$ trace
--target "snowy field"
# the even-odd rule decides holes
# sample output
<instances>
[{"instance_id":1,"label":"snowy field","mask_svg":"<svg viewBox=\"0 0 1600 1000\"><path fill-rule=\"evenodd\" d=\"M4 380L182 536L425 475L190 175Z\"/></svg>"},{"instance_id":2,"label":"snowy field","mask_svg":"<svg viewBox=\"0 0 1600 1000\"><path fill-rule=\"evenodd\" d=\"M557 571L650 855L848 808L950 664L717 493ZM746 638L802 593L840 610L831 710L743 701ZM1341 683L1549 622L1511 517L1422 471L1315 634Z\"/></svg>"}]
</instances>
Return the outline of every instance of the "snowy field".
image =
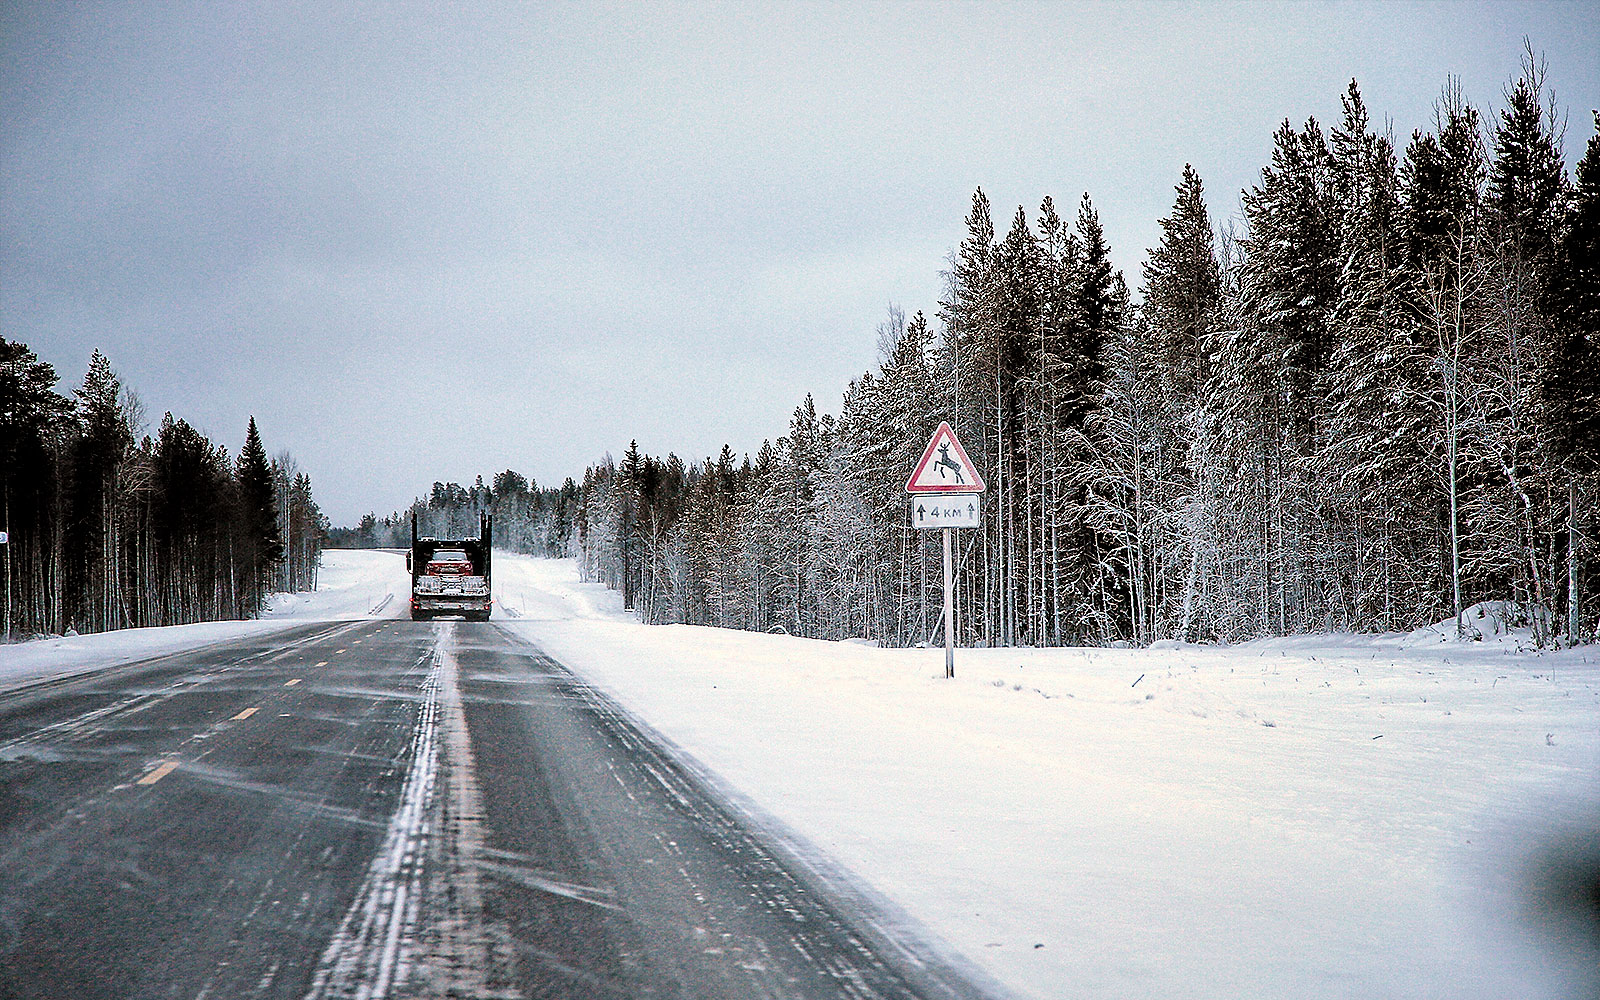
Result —
<instances>
[{"instance_id":1,"label":"snowy field","mask_svg":"<svg viewBox=\"0 0 1600 1000\"><path fill-rule=\"evenodd\" d=\"M686 754L760 821L815 852L812 861L908 916L927 935L1024 997L1370 997L1567 998L1600 996L1600 929L1579 911L1577 862L1600 860L1600 649L1537 656L1517 651L1517 634L1464 645L1429 635L1278 640L1222 649L960 651L955 681L942 679L942 650L892 650L704 628L640 625L621 613L616 595L577 581L574 564L497 555L495 616L601 686ZM318 594L277 597L267 619L63 638L0 647L0 689L309 621L404 616L408 578L397 553L328 551Z\"/></svg>"},{"instance_id":2,"label":"snowy field","mask_svg":"<svg viewBox=\"0 0 1600 1000\"><path fill-rule=\"evenodd\" d=\"M1600 947L1592 914L1582 914L1575 863L1600 861L1600 649L1547 655L1519 653L1516 633L1462 646L1433 635L1291 639L1221 649L960 651L955 681L942 679L942 650L893 650L704 628L638 625L620 614L617 595L577 582L573 564L502 557L495 568L500 617L603 687L773 823L822 852L821 867L841 866L1021 997L1394 997L1571 998L1600 996Z\"/></svg>"},{"instance_id":3,"label":"snowy field","mask_svg":"<svg viewBox=\"0 0 1600 1000\"><path fill-rule=\"evenodd\" d=\"M405 566L403 551L382 551L330 549L323 552L317 591L309 594L277 594L272 597L265 618L279 620L351 620L365 618L408 618L410 578Z\"/></svg>"}]
</instances>

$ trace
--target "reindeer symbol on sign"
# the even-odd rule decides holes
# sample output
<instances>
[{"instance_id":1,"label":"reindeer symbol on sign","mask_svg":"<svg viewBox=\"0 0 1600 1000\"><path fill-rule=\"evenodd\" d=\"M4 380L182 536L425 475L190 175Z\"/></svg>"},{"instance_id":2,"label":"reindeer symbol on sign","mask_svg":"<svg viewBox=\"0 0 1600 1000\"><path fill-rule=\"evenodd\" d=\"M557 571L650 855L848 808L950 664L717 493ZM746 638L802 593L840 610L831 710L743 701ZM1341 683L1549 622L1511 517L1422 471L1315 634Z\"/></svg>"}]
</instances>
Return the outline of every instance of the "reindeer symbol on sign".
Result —
<instances>
[{"instance_id":1,"label":"reindeer symbol on sign","mask_svg":"<svg viewBox=\"0 0 1600 1000\"><path fill-rule=\"evenodd\" d=\"M950 457L949 452L950 447L949 443L940 443L937 449L940 455L934 463L939 472L942 481L945 477L944 468L949 468L954 474L956 483L961 484L965 483L961 464Z\"/></svg>"},{"instance_id":2,"label":"reindeer symbol on sign","mask_svg":"<svg viewBox=\"0 0 1600 1000\"><path fill-rule=\"evenodd\" d=\"M947 422L941 422L923 452L907 482L906 492L913 494L975 494L986 491L983 478L966 454L959 440Z\"/></svg>"}]
</instances>

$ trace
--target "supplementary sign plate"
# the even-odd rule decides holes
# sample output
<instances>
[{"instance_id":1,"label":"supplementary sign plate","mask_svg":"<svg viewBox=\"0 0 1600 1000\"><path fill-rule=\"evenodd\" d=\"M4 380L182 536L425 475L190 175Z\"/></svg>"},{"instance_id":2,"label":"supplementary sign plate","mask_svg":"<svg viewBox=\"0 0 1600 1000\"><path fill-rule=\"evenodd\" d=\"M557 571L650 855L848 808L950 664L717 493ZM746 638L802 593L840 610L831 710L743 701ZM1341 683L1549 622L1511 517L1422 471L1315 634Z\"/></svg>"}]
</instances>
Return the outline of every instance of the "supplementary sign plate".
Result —
<instances>
[{"instance_id":1,"label":"supplementary sign plate","mask_svg":"<svg viewBox=\"0 0 1600 1000\"><path fill-rule=\"evenodd\" d=\"M910 498L910 510L912 526L919 529L978 527L981 514L981 498L979 494L970 493L959 495L914 496Z\"/></svg>"}]
</instances>

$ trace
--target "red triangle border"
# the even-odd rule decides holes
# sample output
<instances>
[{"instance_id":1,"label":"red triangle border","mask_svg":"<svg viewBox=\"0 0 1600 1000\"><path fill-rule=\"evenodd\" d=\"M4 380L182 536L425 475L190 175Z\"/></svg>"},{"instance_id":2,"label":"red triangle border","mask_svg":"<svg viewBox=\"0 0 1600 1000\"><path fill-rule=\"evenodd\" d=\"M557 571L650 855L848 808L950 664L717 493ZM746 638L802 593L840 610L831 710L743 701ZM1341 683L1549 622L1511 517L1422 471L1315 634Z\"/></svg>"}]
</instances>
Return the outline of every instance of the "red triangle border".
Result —
<instances>
[{"instance_id":1,"label":"red triangle border","mask_svg":"<svg viewBox=\"0 0 1600 1000\"><path fill-rule=\"evenodd\" d=\"M986 491L986 485L949 423L945 421L941 423L932 436L923 454L906 483L905 492L914 495L943 494L965 494L982 493ZM943 434L948 434L951 442L962 463L971 471L974 480L972 484L954 484L936 487L928 486L913 488L914 483L935 455L937 446Z\"/></svg>"}]
</instances>

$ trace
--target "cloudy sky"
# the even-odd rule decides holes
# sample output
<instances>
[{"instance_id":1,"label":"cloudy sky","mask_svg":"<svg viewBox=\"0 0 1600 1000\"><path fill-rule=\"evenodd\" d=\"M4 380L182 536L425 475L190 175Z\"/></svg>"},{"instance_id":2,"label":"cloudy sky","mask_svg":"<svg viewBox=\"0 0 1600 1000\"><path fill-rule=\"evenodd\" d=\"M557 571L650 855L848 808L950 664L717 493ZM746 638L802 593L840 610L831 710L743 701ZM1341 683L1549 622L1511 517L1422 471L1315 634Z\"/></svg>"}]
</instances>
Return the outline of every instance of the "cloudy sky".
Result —
<instances>
[{"instance_id":1,"label":"cloudy sky","mask_svg":"<svg viewBox=\"0 0 1600 1000\"><path fill-rule=\"evenodd\" d=\"M1214 217L1237 216L1240 190L1255 180L1279 121L1332 120L1350 77L1401 141L1420 125L1449 74L1481 108L1497 108L1526 36L1548 60L1549 78L1568 117L1568 161L1582 153L1600 97L1600 7L1592 3L1508 4L731 4L727 5L67 4L11 1L0 7L0 335L29 344L75 386L93 349L103 350L155 420L169 409L236 451L252 413L272 450L292 450L336 524L401 507L433 482L514 468L551 486L635 437L647 451L696 457L778 436L807 390L832 411L846 382L874 364L875 331L890 303L933 313L974 187L985 188L1003 230L1019 203L1033 214L1045 193L1067 207L1089 191L1132 285L1185 161L1200 170Z\"/></svg>"}]
</instances>

